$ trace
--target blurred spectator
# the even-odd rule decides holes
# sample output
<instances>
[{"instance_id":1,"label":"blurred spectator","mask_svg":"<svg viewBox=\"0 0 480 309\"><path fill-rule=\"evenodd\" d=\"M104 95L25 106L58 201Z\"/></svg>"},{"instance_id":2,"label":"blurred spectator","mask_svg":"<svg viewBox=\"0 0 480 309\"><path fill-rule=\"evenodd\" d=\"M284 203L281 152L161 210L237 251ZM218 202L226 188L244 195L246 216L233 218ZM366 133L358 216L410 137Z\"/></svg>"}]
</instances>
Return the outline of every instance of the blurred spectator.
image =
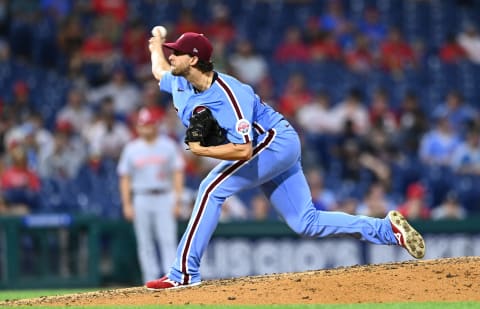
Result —
<instances>
[{"instance_id":1,"label":"blurred spectator","mask_svg":"<svg viewBox=\"0 0 480 309\"><path fill-rule=\"evenodd\" d=\"M370 127L367 109L364 106L362 102L362 96L361 91L355 88L350 90L346 97L344 101L337 104L333 109L331 115L331 120L334 127L335 132L339 132L344 128L346 121L351 121L352 127L355 133L362 135L366 133Z\"/></svg>"},{"instance_id":2,"label":"blurred spectator","mask_svg":"<svg viewBox=\"0 0 480 309\"><path fill-rule=\"evenodd\" d=\"M285 86L282 94L280 95L278 109L286 118L293 119L298 109L306 105L311 102L312 98L312 94L308 88L306 82L305 77L300 73L294 73L289 76L287 82Z\"/></svg>"},{"instance_id":3,"label":"blurred spectator","mask_svg":"<svg viewBox=\"0 0 480 309\"><path fill-rule=\"evenodd\" d=\"M25 214L35 210L38 206L39 198L38 194L41 185L38 175L32 170L28 168L26 153L22 145L18 144L13 146L9 150L9 155L11 162L0 174L0 183L4 200L8 207L9 212L17 214Z\"/></svg>"},{"instance_id":4,"label":"blurred spectator","mask_svg":"<svg viewBox=\"0 0 480 309\"><path fill-rule=\"evenodd\" d=\"M53 178L58 180L73 179L77 174L80 167L86 158L86 146L83 141L78 138L74 131L73 125L64 120L58 122L54 133L54 146L52 150L42 156L39 166L39 175L43 178Z\"/></svg>"},{"instance_id":5,"label":"blurred spectator","mask_svg":"<svg viewBox=\"0 0 480 309\"><path fill-rule=\"evenodd\" d=\"M106 97L111 97L113 100L115 113L124 117L139 107L140 103L140 91L136 85L128 79L126 68L123 65L119 64L112 69L110 80L102 86L91 89L87 94L88 102L97 103Z\"/></svg>"},{"instance_id":6,"label":"blurred spectator","mask_svg":"<svg viewBox=\"0 0 480 309\"><path fill-rule=\"evenodd\" d=\"M311 134L331 134L334 130L334 126L331 118L330 99L327 93L323 91L319 91L314 95L312 99L309 103L302 106L297 110L295 117L296 121L305 132Z\"/></svg>"},{"instance_id":7,"label":"blurred spectator","mask_svg":"<svg viewBox=\"0 0 480 309\"><path fill-rule=\"evenodd\" d=\"M10 53L10 48L9 43L0 38L0 64L7 62L10 58L11 54Z\"/></svg>"},{"instance_id":8,"label":"blurred spectator","mask_svg":"<svg viewBox=\"0 0 480 309\"><path fill-rule=\"evenodd\" d=\"M306 175L307 181L309 185L312 196L312 201L316 209L321 210L327 210L331 211L337 209L337 203L336 198L332 191L324 187L324 182L323 175L322 171L318 168L311 168L306 171Z\"/></svg>"},{"instance_id":9,"label":"blurred spectator","mask_svg":"<svg viewBox=\"0 0 480 309\"><path fill-rule=\"evenodd\" d=\"M14 82L12 87L13 97L12 101L5 104L3 113L14 120L18 124L23 122L27 120L32 113L36 110L33 108L33 104L31 100L31 92L29 87L25 80L18 80Z\"/></svg>"},{"instance_id":10,"label":"blurred spectator","mask_svg":"<svg viewBox=\"0 0 480 309\"><path fill-rule=\"evenodd\" d=\"M7 138L8 132L11 131L14 126L14 122L12 118L8 117L8 115L4 114L2 109L0 112L0 157L2 153L3 154L8 147L9 142L8 144Z\"/></svg>"},{"instance_id":11,"label":"blurred spectator","mask_svg":"<svg viewBox=\"0 0 480 309\"><path fill-rule=\"evenodd\" d=\"M397 155L395 147L393 145L391 136L381 123L373 126L365 136L363 140L361 154L359 159L362 166L371 172L376 181L382 182L386 187L391 183L391 176L390 165Z\"/></svg>"},{"instance_id":12,"label":"blurred spectator","mask_svg":"<svg viewBox=\"0 0 480 309\"><path fill-rule=\"evenodd\" d=\"M275 91L273 81L269 78L265 78L258 84L256 88L256 92L263 102L275 108L276 109L278 109L278 103Z\"/></svg>"},{"instance_id":13,"label":"blurred spectator","mask_svg":"<svg viewBox=\"0 0 480 309\"><path fill-rule=\"evenodd\" d=\"M129 23L129 26L125 30L122 36L121 44L122 50L122 55L126 61L133 65L136 69L136 76L140 77L147 74L150 69L150 56L148 50L147 44L149 37L149 33L144 25L140 19L136 19Z\"/></svg>"},{"instance_id":14,"label":"blurred spectator","mask_svg":"<svg viewBox=\"0 0 480 309\"><path fill-rule=\"evenodd\" d=\"M227 5L220 3L216 3L212 5L212 14L210 22L204 27L205 35L211 40L220 40L224 42L227 46L232 42L235 37L237 32L236 27L232 20L229 7Z\"/></svg>"},{"instance_id":15,"label":"blurred spectator","mask_svg":"<svg viewBox=\"0 0 480 309\"><path fill-rule=\"evenodd\" d=\"M270 220L274 218L274 217L271 210L271 205L269 201L264 195L263 193L258 193L252 198L250 203L251 205L251 216L252 220L257 221L261 221Z\"/></svg>"},{"instance_id":16,"label":"blurred spectator","mask_svg":"<svg viewBox=\"0 0 480 309\"><path fill-rule=\"evenodd\" d=\"M379 88L374 91L371 103L370 104L369 113L370 123L373 125L379 125L390 134L396 131L397 127L397 118L393 110L390 109L389 95L386 89L382 88Z\"/></svg>"},{"instance_id":17,"label":"blurred spectator","mask_svg":"<svg viewBox=\"0 0 480 309\"><path fill-rule=\"evenodd\" d=\"M284 31L283 39L279 45L275 48L274 53L274 60L279 63L296 62L296 61L305 62L309 60L309 50L306 44L303 42L301 30L297 27L291 26Z\"/></svg>"},{"instance_id":18,"label":"blurred spectator","mask_svg":"<svg viewBox=\"0 0 480 309\"><path fill-rule=\"evenodd\" d=\"M461 174L480 175L480 133L477 128L473 128L468 131L466 136L466 140L459 145L454 151L452 161L452 167L454 171Z\"/></svg>"},{"instance_id":19,"label":"blurred spectator","mask_svg":"<svg viewBox=\"0 0 480 309\"><path fill-rule=\"evenodd\" d=\"M34 170L38 168L40 159L44 154L49 152L53 147L53 139L51 133L46 129L44 127L43 119L40 114L32 113L27 120L19 125L12 127L6 134L5 138L6 148L8 146L22 144L26 153L28 167Z\"/></svg>"},{"instance_id":20,"label":"blurred spectator","mask_svg":"<svg viewBox=\"0 0 480 309\"><path fill-rule=\"evenodd\" d=\"M387 38L381 42L380 51L380 57L381 63L384 69L396 76L402 75L403 71L408 68L416 65L416 61L413 50L409 43L404 40L402 33L398 28L392 27L389 31Z\"/></svg>"},{"instance_id":21,"label":"blurred spectator","mask_svg":"<svg viewBox=\"0 0 480 309\"><path fill-rule=\"evenodd\" d=\"M314 38L314 39L309 46L309 52L311 61L338 61L342 59L343 53L341 47L337 42L332 32L325 31L323 32L319 32L318 36Z\"/></svg>"},{"instance_id":22,"label":"blurred spectator","mask_svg":"<svg viewBox=\"0 0 480 309\"><path fill-rule=\"evenodd\" d=\"M84 135L89 145L90 152L93 154L98 155L112 159L118 159L119 156L123 147L131 138L131 134L127 126L123 123L117 120L116 120L114 111L112 98L105 97L100 107L101 109L99 113L98 118L91 123L84 132Z\"/></svg>"},{"instance_id":23,"label":"blurred spectator","mask_svg":"<svg viewBox=\"0 0 480 309\"><path fill-rule=\"evenodd\" d=\"M332 150L332 153L339 162L341 168L339 177L343 183L355 183L359 181L361 168L361 164L359 160L361 152L361 137L355 132L353 122L350 120L346 120L342 131L338 135L336 139L336 143Z\"/></svg>"},{"instance_id":24,"label":"blurred spectator","mask_svg":"<svg viewBox=\"0 0 480 309\"><path fill-rule=\"evenodd\" d=\"M407 154L417 156L421 138L428 128L427 120L423 111L419 105L417 94L410 92L404 96L400 105L399 116L399 127L397 140L399 145L401 145L401 149Z\"/></svg>"},{"instance_id":25,"label":"blurred spectator","mask_svg":"<svg viewBox=\"0 0 480 309\"><path fill-rule=\"evenodd\" d=\"M335 137L332 133L334 132L334 127L331 119L330 98L327 93L323 91L318 91L314 96L311 102L301 107L296 113L295 120L299 127L303 140L303 144L308 145L305 149L305 163L308 167L309 162L308 154L312 153L311 162L313 164L322 166L325 170L329 169L332 161L331 154L331 149L335 141Z\"/></svg>"},{"instance_id":26,"label":"blurred spectator","mask_svg":"<svg viewBox=\"0 0 480 309\"><path fill-rule=\"evenodd\" d=\"M319 26L321 30L326 31L332 32L334 37L341 38L344 33L347 32L350 26L350 21L346 18L342 4L340 1L330 0L326 2L324 12L319 19Z\"/></svg>"},{"instance_id":27,"label":"blurred spectator","mask_svg":"<svg viewBox=\"0 0 480 309\"><path fill-rule=\"evenodd\" d=\"M87 106L88 102L86 101L85 94L82 89L73 88L68 91L67 97L67 101L65 105L61 108L57 115L56 120L57 123L62 122L68 122L72 127L75 132L80 133L86 129L86 127L90 122L92 118L92 112L88 105Z\"/></svg>"},{"instance_id":28,"label":"blurred spectator","mask_svg":"<svg viewBox=\"0 0 480 309\"><path fill-rule=\"evenodd\" d=\"M438 115L437 118L435 127L425 133L421 140L419 155L420 159L426 164L431 165L449 165L452 159L453 153L459 144L459 140L450 123L446 115Z\"/></svg>"},{"instance_id":29,"label":"blurred spectator","mask_svg":"<svg viewBox=\"0 0 480 309\"><path fill-rule=\"evenodd\" d=\"M87 90L90 86L90 78L93 76L84 73L84 69L89 66L84 66L83 58L81 52L79 51L74 53L71 57L67 59L66 67L66 71L65 75L69 80L71 82L72 88L82 89L83 91Z\"/></svg>"},{"instance_id":30,"label":"blurred spectator","mask_svg":"<svg viewBox=\"0 0 480 309\"><path fill-rule=\"evenodd\" d=\"M385 186L381 183L373 183L369 188L363 200L363 202L358 205L356 214L360 215L364 215L379 218L385 218L388 212L395 209L395 205L387 196Z\"/></svg>"},{"instance_id":31,"label":"blurred spectator","mask_svg":"<svg viewBox=\"0 0 480 309\"><path fill-rule=\"evenodd\" d=\"M100 64L111 61L114 56L114 45L109 39L108 35L102 27L101 20L97 20L93 26L92 32L86 36L81 49L83 58L85 62L89 63Z\"/></svg>"},{"instance_id":32,"label":"blurred spectator","mask_svg":"<svg viewBox=\"0 0 480 309\"><path fill-rule=\"evenodd\" d=\"M464 26L463 30L457 37L457 42L465 51L468 59L477 64L480 64L480 36L476 27L473 23L469 23Z\"/></svg>"},{"instance_id":33,"label":"blurred spectator","mask_svg":"<svg viewBox=\"0 0 480 309\"><path fill-rule=\"evenodd\" d=\"M363 34L368 40L372 42L374 48L378 47L379 43L385 39L387 32L387 27L382 23L380 19L380 15L378 11L375 7L369 7L364 10L363 17L359 22L357 26L359 32Z\"/></svg>"},{"instance_id":34,"label":"blurred spectator","mask_svg":"<svg viewBox=\"0 0 480 309\"><path fill-rule=\"evenodd\" d=\"M151 80L143 84L143 88L141 94L141 101L142 105L135 112L128 115L128 124L132 132L132 133L136 134L135 129L135 124L137 123L138 113L141 108L142 108L146 109L157 123L161 122L165 115L165 110L160 104L160 95L161 93L158 89L158 85L155 81Z\"/></svg>"},{"instance_id":35,"label":"blurred spectator","mask_svg":"<svg viewBox=\"0 0 480 309\"><path fill-rule=\"evenodd\" d=\"M91 0L91 5L94 12L99 15L110 15L114 17L120 23L126 22L128 11L128 2L125 0L116 0L112 1L98 0Z\"/></svg>"},{"instance_id":36,"label":"blurred spectator","mask_svg":"<svg viewBox=\"0 0 480 309\"><path fill-rule=\"evenodd\" d=\"M405 200L403 204L399 205L397 210L404 216L409 219L430 219L430 211L429 207L425 203L426 188L422 184L418 183L413 183L408 186Z\"/></svg>"},{"instance_id":37,"label":"blurred spectator","mask_svg":"<svg viewBox=\"0 0 480 309\"><path fill-rule=\"evenodd\" d=\"M219 39L216 39L211 42L213 46L213 51L212 58L215 66L215 70L219 72L227 73L228 74L232 74L233 69L229 60L230 55L229 52L228 47L225 42Z\"/></svg>"},{"instance_id":38,"label":"blurred spectator","mask_svg":"<svg viewBox=\"0 0 480 309\"><path fill-rule=\"evenodd\" d=\"M338 199L338 208L335 210L338 211L344 212L348 214L355 215L357 214L357 208L359 203L357 199L358 198L356 198L352 196L346 196Z\"/></svg>"},{"instance_id":39,"label":"blurred spectator","mask_svg":"<svg viewBox=\"0 0 480 309\"><path fill-rule=\"evenodd\" d=\"M456 40L455 36L451 34L450 33L447 37L446 41L444 42L440 48L439 53L439 57L443 62L448 63L457 63L462 60L465 59L466 54L465 51Z\"/></svg>"},{"instance_id":40,"label":"blurred spectator","mask_svg":"<svg viewBox=\"0 0 480 309\"><path fill-rule=\"evenodd\" d=\"M173 32L173 36L175 39L184 33L188 32L192 32L203 33L203 29L201 23L197 22L196 18L192 9L186 8L182 8L179 15L179 18L174 27Z\"/></svg>"},{"instance_id":41,"label":"blurred spectator","mask_svg":"<svg viewBox=\"0 0 480 309\"><path fill-rule=\"evenodd\" d=\"M239 41L236 45L235 51L230 57L230 63L232 67L232 71L233 75L241 81L256 87L262 79L263 80L267 75L268 68L267 63L264 57L255 51L250 41L244 39Z\"/></svg>"},{"instance_id":42,"label":"blurred spectator","mask_svg":"<svg viewBox=\"0 0 480 309\"><path fill-rule=\"evenodd\" d=\"M374 67L375 62L374 56L370 48L368 38L364 35L358 33L355 39L353 48L345 52L345 63L348 68L353 72L361 74L369 74Z\"/></svg>"},{"instance_id":43,"label":"blurred spectator","mask_svg":"<svg viewBox=\"0 0 480 309\"><path fill-rule=\"evenodd\" d=\"M471 106L465 103L462 95L459 91L455 90L450 90L447 95L445 102L437 105L433 111L432 115L435 117L440 115L446 117L450 123L452 127L453 131L457 132L459 135L463 135L463 133L479 120L479 115L478 111Z\"/></svg>"},{"instance_id":44,"label":"blurred spectator","mask_svg":"<svg viewBox=\"0 0 480 309\"><path fill-rule=\"evenodd\" d=\"M224 223L227 222L240 221L248 219L248 208L238 196L234 195L227 198L224 202L221 208L221 212L219 221Z\"/></svg>"},{"instance_id":45,"label":"blurred spectator","mask_svg":"<svg viewBox=\"0 0 480 309\"><path fill-rule=\"evenodd\" d=\"M32 130L29 136L30 140L27 138L24 143L27 147L27 151L29 147L33 151L38 155L39 162L43 156L53 150L54 144L54 139L52 135L51 131L46 129L45 126L44 120L41 114L33 113L30 117L27 123L27 130ZM30 159L30 153L28 153ZM38 168L38 166L35 167Z\"/></svg>"},{"instance_id":46,"label":"blurred spectator","mask_svg":"<svg viewBox=\"0 0 480 309\"><path fill-rule=\"evenodd\" d=\"M58 45L61 53L66 59L68 59L81 49L83 44L85 35L83 26L78 16L74 15L70 15L61 22L57 36Z\"/></svg>"},{"instance_id":47,"label":"blurred spectator","mask_svg":"<svg viewBox=\"0 0 480 309\"><path fill-rule=\"evenodd\" d=\"M446 197L442 204L437 206L432 210L431 214L431 218L435 220L447 219L462 220L467 217L467 213L463 206L461 205L455 192L449 192Z\"/></svg>"},{"instance_id":48,"label":"blurred spectator","mask_svg":"<svg viewBox=\"0 0 480 309\"><path fill-rule=\"evenodd\" d=\"M178 141L183 143L185 134L185 127L178 118L177 113L172 102L165 110L164 116L161 122L160 126L160 130L174 139Z\"/></svg>"}]
</instances>

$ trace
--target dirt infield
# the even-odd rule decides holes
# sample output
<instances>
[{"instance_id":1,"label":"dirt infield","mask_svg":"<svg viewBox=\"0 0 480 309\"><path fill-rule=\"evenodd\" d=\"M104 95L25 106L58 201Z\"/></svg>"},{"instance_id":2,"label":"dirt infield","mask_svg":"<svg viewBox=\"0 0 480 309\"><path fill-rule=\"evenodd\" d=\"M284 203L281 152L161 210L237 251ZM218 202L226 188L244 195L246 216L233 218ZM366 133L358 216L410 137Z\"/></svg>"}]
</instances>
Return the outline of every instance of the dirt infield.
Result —
<instances>
[{"instance_id":1,"label":"dirt infield","mask_svg":"<svg viewBox=\"0 0 480 309\"><path fill-rule=\"evenodd\" d=\"M235 279L205 281L201 286L156 292L149 291L141 287L128 288L59 296L44 297L27 300L12 301L0 303L0 307L7 305L104 305L189 304L309 304L358 303L449 301L480 301L480 257L455 258L348 267L315 271L247 277Z\"/></svg>"}]
</instances>

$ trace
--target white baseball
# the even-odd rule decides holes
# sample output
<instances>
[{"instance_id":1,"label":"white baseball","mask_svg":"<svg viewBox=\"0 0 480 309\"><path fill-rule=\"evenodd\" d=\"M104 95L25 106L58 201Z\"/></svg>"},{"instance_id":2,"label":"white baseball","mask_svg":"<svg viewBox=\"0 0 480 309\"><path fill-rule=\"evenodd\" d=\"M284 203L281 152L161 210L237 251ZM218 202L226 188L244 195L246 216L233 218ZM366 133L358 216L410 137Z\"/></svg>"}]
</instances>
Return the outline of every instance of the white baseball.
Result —
<instances>
[{"instance_id":1,"label":"white baseball","mask_svg":"<svg viewBox=\"0 0 480 309\"><path fill-rule=\"evenodd\" d=\"M155 26L152 30L151 32L153 36L158 36L162 38L165 38L167 34L167 29L163 26Z\"/></svg>"}]
</instances>

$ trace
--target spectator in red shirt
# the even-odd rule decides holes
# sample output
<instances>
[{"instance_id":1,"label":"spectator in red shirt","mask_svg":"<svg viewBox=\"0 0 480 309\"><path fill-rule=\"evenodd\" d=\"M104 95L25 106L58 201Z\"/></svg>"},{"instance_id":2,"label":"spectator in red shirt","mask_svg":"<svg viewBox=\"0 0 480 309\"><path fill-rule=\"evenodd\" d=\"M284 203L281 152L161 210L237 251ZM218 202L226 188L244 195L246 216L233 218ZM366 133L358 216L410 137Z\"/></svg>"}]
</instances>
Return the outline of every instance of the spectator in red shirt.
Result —
<instances>
[{"instance_id":1,"label":"spectator in red shirt","mask_svg":"<svg viewBox=\"0 0 480 309\"><path fill-rule=\"evenodd\" d=\"M3 192L3 197L10 211L16 214L25 214L36 208L38 205L38 193L40 189L40 181L38 175L27 167L27 161L26 152L21 144L14 144L9 150L9 154L11 159L11 163L0 175L0 185Z\"/></svg>"},{"instance_id":2,"label":"spectator in red shirt","mask_svg":"<svg viewBox=\"0 0 480 309\"><path fill-rule=\"evenodd\" d=\"M286 117L293 121L296 112L303 106L311 102L312 100L312 93L308 90L305 79L302 74L298 73L294 73L289 77L283 93L280 97L279 102L279 111Z\"/></svg>"},{"instance_id":3,"label":"spectator in red shirt","mask_svg":"<svg viewBox=\"0 0 480 309\"><path fill-rule=\"evenodd\" d=\"M352 49L347 51L345 54L345 62L347 67L352 71L356 73L365 74L370 73L374 66L374 57L372 53L369 45L369 41L367 36L363 34L358 34L355 39L355 44Z\"/></svg>"},{"instance_id":4,"label":"spectator in red shirt","mask_svg":"<svg viewBox=\"0 0 480 309\"><path fill-rule=\"evenodd\" d=\"M100 15L113 15L118 22L122 23L126 21L128 10L128 4L126 0L92 0L92 8L94 12Z\"/></svg>"},{"instance_id":5,"label":"spectator in red shirt","mask_svg":"<svg viewBox=\"0 0 480 309\"><path fill-rule=\"evenodd\" d=\"M399 29L394 27L390 29L387 39L381 43L380 51L380 55L381 63L384 69L396 75L401 74L403 70L410 66L414 66L416 63L416 61L413 50L409 43L404 40L402 34Z\"/></svg>"},{"instance_id":6,"label":"spectator in red shirt","mask_svg":"<svg viewBox=\"0 0 480 309\"><path fill-rule=\"evenodd\" d=\"M138 66L142 66L150 64L150 55L146 46L149 36L148 32L140 20L134 20L126 30L123 35L122 42L122 53L133 65Z\"/></svg>"},{"instance_id":7,"label":"spectator in red shirt","mask_svg":"<svg viewBox=\"0 0 480 309\"><path fill-rule=\"evenodd\" d=\"M85 40L82 46L81 50L82 56L84 61L88 63L97 64L101 65L113 60L114 56L114 47L113 43L109 40L108 35L102 27L101 20L97 20L94 25L92 33Z\"/></svg>"},{"instance_id":8,"label":"spectator in red shirt","mask_svg":"<svg viewBox=\"0 0 480 309\"><path fill-rule=\"evenodd\" d=\"M302 34L299 28L294 25L286 30L283 40L276 48L274 55L275 61L282 63L299 61L304 62L308 61L310 59L309 54L309 50L307 46L302 39Z\"/></svg>"},{"instance_id":9,"label":"spectator in red shirt","mask_svg":"<svg viewBox=\"0 0 480 309\"><path fill-rule=\"evenodd\" d=\"M466 53L464 49L458 44L454 35L451 34L447 36L447 39L441 47L440 46L439 56L442 61L446 63L456 63L466 58Z\"/></svg>"},{"instance_id":10,"label":"spectator in red shirt","mask_svg":"<svg viewBox=\"0 0 480 309\"><path fill-rule=\"evenodd\" d=\"M173 32L175 39L178 37L182 34L187 32L191 32L202 33L203 31L202 25L195 20L195 17L191 9L185 8L180 12L180 14L179 19L176 24Z\"/></svg>"},{"instance_id":11,"label":"spectator in red shirt","mask_svg":"<svg viewBox=\"0 0 480 309\"><path fill-rule=\"evenodd\" d=\"M309 48L310 52L310 57L313 61L334 60L340 60L342 56L342 50L340 46L336 41L335 37L334 37L332 32L320 32L318 36L314 40Z\"/></svg>"},{"instance_id":12,"label":"spectator in red shirt","mask_svg":"<svg viewBox=\"0 0 480 309\"><path fill-rule=\"evenodd\" d=\"M426 189L422 184L418 183L413 183L408 186L407 190L406 199L404 203L398 207L398 211L404 216L409 219L430 219L430 210L425 203L425 199Z\"/></svg>"}]
</instances>

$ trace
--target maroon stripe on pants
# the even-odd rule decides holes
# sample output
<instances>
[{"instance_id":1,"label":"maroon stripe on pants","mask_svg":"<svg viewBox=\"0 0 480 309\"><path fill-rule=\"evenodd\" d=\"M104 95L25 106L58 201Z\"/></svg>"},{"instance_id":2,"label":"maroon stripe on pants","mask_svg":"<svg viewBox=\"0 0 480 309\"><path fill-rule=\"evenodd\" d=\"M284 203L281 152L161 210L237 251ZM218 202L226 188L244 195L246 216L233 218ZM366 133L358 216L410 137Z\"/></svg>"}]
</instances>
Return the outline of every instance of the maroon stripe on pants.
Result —
<instances>
[{"instance_id":1,"label":"maroon stripe on pants","mask_svg":"<svg viewBox=\"0 0 480 309\"><path fill-rule=\"evenodd\" d=\"M197 228L200 222L200 219L206 207L209 195L222 181L232 174L241 166L248 162L250 160L239 160L232 165L228 168L206 188L205 192L200 203L199 209L195 217L191 228L188 232L184 248L182 252L181 267L181 271L184 275L184 279L183 284L188 284L190 277L187 273L187 266L188 252L190 251L190 247ZM252 158L269 145L273 139L275 135L275 131L272 129L270 129L266 137L253 151Z\"/></svg>"}]
</instances>

